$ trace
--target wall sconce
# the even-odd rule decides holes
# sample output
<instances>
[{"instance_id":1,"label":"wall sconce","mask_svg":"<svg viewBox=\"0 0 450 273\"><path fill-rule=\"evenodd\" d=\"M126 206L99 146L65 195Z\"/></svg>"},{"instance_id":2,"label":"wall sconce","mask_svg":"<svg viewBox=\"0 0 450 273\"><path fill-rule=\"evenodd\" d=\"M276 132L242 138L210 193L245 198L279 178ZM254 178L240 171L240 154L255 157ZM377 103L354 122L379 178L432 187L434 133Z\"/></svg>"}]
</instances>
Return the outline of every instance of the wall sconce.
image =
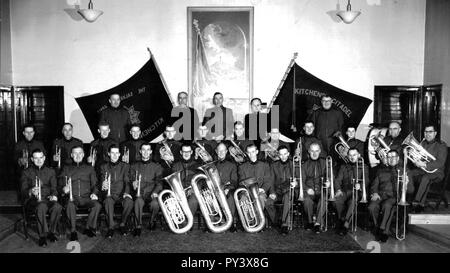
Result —
<instances>
[{"instance_id":1,"label":"wall sconce","mask_svg":"<svg viewBox=\"0 0 450 273\"><path fill-rule=\"evenodd\" d=\"M350 0L348 0L346 11L338 11L336 15L340 18L341 18L344 23L349 24L353 22L361 13L360 11L352 11L351 8Z\"/></svg>"},{"instance_id":2,"label":"wall sconce","mask_svg":"<svg viewBox=\"0 0 450 273\"><path fill-rule=\"evenodd\" d=\"M99 16L103 14L103 11L99 10L94 10L92 0L90 0L88 5L88 9L82 9L78 10L78 12L86 21L90 22L94 22Z\"/></svg>"}]
</instances>

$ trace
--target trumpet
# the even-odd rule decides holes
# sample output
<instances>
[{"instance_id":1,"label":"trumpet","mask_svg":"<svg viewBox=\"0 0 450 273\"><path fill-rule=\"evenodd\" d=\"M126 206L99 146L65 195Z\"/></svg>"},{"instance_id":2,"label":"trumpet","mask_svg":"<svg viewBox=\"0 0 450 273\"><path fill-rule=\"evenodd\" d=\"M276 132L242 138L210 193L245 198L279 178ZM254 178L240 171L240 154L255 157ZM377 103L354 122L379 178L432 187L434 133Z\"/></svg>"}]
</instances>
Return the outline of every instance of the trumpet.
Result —
<instances>
[{"instance_id":1,"label":"trumpet","mask_svg":"<svg viewBox=\"0 0 450 273\"><path fill-rule=\"evenodd\" d=\"M255 233L259 231L264 227L265 223L265 218L260 200L258 194L259 187L256 178L252 177L240 182L241 187L237 189L234 193L234 198L237 210L243 227L247 232L251 233Z\"/></svg>"},{"instance_id":2,"label":"trumpet","mask_svg":"<svg viewBox=\"0 0 450 273\"><path fill-rule=\"evenodd\" d=\"M41 190L41 182L40 177L39 179L36 175L35 182L35 186L37 189L38 190L37 197L38 202L41 202L42 201Z\"/></svg>"},{"instance_id":3,"label":"trumpet","mask_svg":"<svg viewBox=\"0 0 450 273\"><path fill-rule=\"evenodd\" d=\"M350 148L350 147L346 141L344 139L341 132L339 130L335 135L339 140L340 141L336 144L335 145L335 150L341 159L346 163L348 163L348 160L347 155Z\"/></svg>"},{"instance_id":4,"label":"trumpet","mask_svg":"<svg viewBox=\"0 0 450 273\"><path fill-rule=\"evenodd\" d=\"M73 202L72 184L72 182L71 177L67 178L69 177L65 176L66 185L69 189L69 198L70 202Z\"/></svg>"},{"instance_id":5,"label":"trumpet","mask_svg":"<svg viewBox=\"0 0 450 273\"><path fill-rule=\"evenodd\" d=\"M407 162L409 158L407 154L409 149L410 148L406 147L403 149L404 157L403 172L404 173L400 174L400 170L397 170L397 185L396 190L397 188L396 219L396 231L395 229L396 238L401 241L406 238L406 232L407 210L406 206L410 205L406 202L406 196L408 180L406 169ZM403 206L403 225L399 225L400 219L399 206ZM399 195L400 187L400 183L402 184L401 189L401 195ZM399 226L403 226L403 229L401 231Z\"/></svg>"},{"instance_id":6,"label":"trumpet","mask_svg":"<svg viewBox=\"0 0 450 273\"><path fill-rule=\"evenodd\" d=\"M22 160L24 163L24 168L26 169L28 168L29 156L28 151L27 149L23 149L22 152Z\"/></svg>"},{"instance_id":7,"label":"trumpet","mask_svg":"<svg viewBox=\"0 0 450 273\"><path fill-rule=\"evenodd\" d=\"M56 146L56 150L57 164L57 168L60 169L61 167L61 149L57 144Z\"/></svg>"},{"instance_id":8,"label":"trumpet","mask_svg":"<svg viewBox=\"0 0 450 273\"><path fill-rule=\"evenodd\" d=\"M406 152L404 151L405 158L407 158L416 164L416 162L423 162L427 163L435 160L437 159L424 148L420 145L424 141L422 140L420 144L418 142L414 137L412 131L405 139L402 143L402 145L406 145ZM433 170L427 170L426 167L421 167L421 169L428 173L433 173L437 171L437 168Z\"/></svg>"},{"instance_id":9,"label":"trumpet","mask_svg":"<svg viewBox=\"0 0 450 273\"><path fill-rule=\"evenodd\" d=\"M326 159L326 182L329 182L330 184L330 198L327 200L331 201L335 201L334 182L333 163L332 157L331 156L327 156Z\"/></svg>"},{"instance_id":10,"label":"trumpet","mask_svg":"<svg viewBox=\"0 0 450 273\"><path fill-rule=\"evenodd\" d=\"M95 165L96 158L97 152L97 150L93 147L91 145L90 149L90 153L89 156L91 160L91 166L94 167Z\"/></svg>"},{"instance_id":11,"label":"trumpet","mask_svg":"<svg viewBox=\"0 0 450 273\"><path fill-rule=\"evenodd\" d=\"M170 167L174 160L174 156L167 142L167 138L164 138L161 142L162 146L163 145L159 150L161 158L163 158L167 165Z\"/></svg>"},{"instance_id":12,"label":"trumpet","mask_svg":"<svg viewBox=\"0 0 450 273\"><path fill-rule=\"evenodd\" d=\"M194 140L193 143L194 143L198 146L195 150L196 154L201 158L204 163L208 163L213 161L213 160L212 156L208 153L204 146L196 140Z\"/></svg>"},{"instance_id":13,"label":"trumpet","mask_svg":"<svg viewBox=\"0 0 450 273\"><path fill-rule=\"evenodd\" d=\"M192 228L193 222L193 216L188 204L185 192L182 185L181 178L181 171L178 171L164 178L164 180L171 186L171 190L166 189L161 192L158 196L158 201L162 212L169 227L174 233L179 234L184 233L188 231Z\"/></svg>"},{"instance_id":14,"label":"trumpet","mask_svg":"<svg viewBox=\"0 0 450 273\"><path fill-rule=\"evenodd\" d=\"M140 194L141 188L141 177L142 177L140 173L139 175L137 170L136 169L136 174L135 179L136 179L138 183L137 184L137 190L136 197L140 197L142 195Z\"/></svg>"},{"instance_id":15,"label":"trumpet","mask_svg":"<svg viewBox=\"0 0 450 273\"><path fill-rule=\"evenodd\" d=\"M371 137L369 140L374 148L375 148L375 151L379 156L383 164L387 165L387 154L390 150L389 146L386 144L381 136L381 130L379 133Z\"/></svg>"},{"instance_id":16,"label":"trumpet","mask_svg":"<svg viewBox=\"0 0 450 273\"><path fill-rule=\"evenodd\" d=\"M129 149L125 146L124 145L124 150L122 158L122 161L126 163L129 163Z\"/></svg>"},{"instance_id":17,"label":"trumpet","mask_svg":"<svg viewBox=\"0 0 450 273\"><path fill-rule=\"evenodd\" d=\"M197 199L203 216L209 229L213 232L218 233L223 232L230 228L233 222L233 218L224 193L220 185L220 178L218 170L215 166L215 162L210 162L198 168L202 172L193 176L191 180L191 185L194 193ZM204 180L203 187L202 189L200 186L199 180Z\"/></svg>"},{"instance_id":18,"label":"trumpet","mask_svg":"<svg viewBox=\"0 0 450 273\"><path fill-rule=\"evenodd\" d=\"M232 145L228 149L231 155L237 163L243 163L247 158L247 154L243 152L241 148L240 148L231 138L230 141Z\"/></svg>"}]
</instances>

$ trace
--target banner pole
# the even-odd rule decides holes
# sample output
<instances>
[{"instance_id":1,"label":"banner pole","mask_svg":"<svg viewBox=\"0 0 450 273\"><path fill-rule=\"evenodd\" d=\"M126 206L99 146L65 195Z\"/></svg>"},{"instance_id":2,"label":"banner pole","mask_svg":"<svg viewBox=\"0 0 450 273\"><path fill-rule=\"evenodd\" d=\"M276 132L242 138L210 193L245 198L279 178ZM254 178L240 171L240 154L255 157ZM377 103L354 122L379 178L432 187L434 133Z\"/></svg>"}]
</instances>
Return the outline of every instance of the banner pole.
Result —
<instances>
[{"instance_id":1,"label":"banner pole","mask_svg":"<svg viewBox=\"0 0 450 273\"><path fill-rule=\"evenodd\" d=\"M172 104L172 106L175 106L175 104L172 98L171 94L169 90L162 74L160 71L160 70L155 58L154 59L153 56L153 55L149 47L147 47L147 49L150 55L150 59L152 59L153 58L153 61L155 65L157 71L163 84L167 94Z\"/></svg>"},{"instance_id":2,"label":"banner pole","mask_svg":"<svg viewBox=\"0 0 450 273\"><path fill-rule=\"evenodd\" d=\"M288 75L291 69L295 62L296 57L297 59L298 54L299 53L295 52L292 59L291 60L285 73L274 95L270 103L268 108L271 109L273 105L273 104L277 97Z\"/></svg>"}]
</instances>

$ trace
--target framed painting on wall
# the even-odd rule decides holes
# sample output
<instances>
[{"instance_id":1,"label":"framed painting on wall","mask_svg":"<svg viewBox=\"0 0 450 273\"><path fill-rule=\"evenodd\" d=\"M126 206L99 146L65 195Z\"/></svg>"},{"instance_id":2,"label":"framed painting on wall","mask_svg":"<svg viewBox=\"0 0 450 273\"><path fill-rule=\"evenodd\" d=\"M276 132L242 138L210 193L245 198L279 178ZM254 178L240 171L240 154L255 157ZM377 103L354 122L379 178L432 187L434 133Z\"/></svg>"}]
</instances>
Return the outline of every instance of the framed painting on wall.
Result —
<instances>
[{"instance_id":1,"label":"framed painting on wall","mask_svg":"<svg viewBox=\"0 0 450 273\"><path fill-rule=\"evenodd\" d=\"M198 112L201 121L206 109L213 106L212 101L214 92L221 92L224 97L224 106L232 109L234 113L234 119L243 121L245 114L249 112L249 101L253 94L253 7L188 7L188 82L191 104Z\"/></svg>"}]
</instances>

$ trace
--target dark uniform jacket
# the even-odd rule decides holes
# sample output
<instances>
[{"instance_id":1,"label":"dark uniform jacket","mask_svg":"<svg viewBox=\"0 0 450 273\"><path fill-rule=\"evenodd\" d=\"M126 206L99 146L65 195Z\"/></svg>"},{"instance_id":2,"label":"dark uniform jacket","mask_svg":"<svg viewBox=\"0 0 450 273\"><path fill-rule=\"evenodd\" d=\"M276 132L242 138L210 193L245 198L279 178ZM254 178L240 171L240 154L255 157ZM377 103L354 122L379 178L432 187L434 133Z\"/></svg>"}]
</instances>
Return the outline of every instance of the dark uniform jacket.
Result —
<instances>
[{"instance_id":1,"label":"dark uniform jacket","mask_svg":"<svg viewBox=\"0 0 450 273\"><path fill-rule=\"evenodd\" d=\"M421 146L425 148L429 153L433 155L436 159L435 161L431 160L430 161L427 165L427 170L433 170L437 168L438 170L434 173L439 177L444 178L445 173L444 175L445 164L447 156L448 151L447 144L443 141L434 140L430 142L426 141L421 142Z\"/></svg>"},{"instance_id":2,"label":"dark uniform jacket","mask_svg":"<svg viewBox=\"0 0 450 273\"><path fill-rule=\"evenodd\" d=\"M15 164L18 164L18 159L22 157L23 155L23 150L29 151L28 152L28 166L34 165L33 164L32 160L31 162L32 152L33 150L38 149L42 150L47 157L46 151L44 147L42 142L34 139L30 141L24 139L17 142L14 149L14 160Z\"/></svg>"},{"instance_id":3,"label":"dark uniform jacket","mask_svg":"<svg viewBox=\"0 0 450 273\"><path fill-rule=\"evenodd\" d=\"M326 163L325 159L319 158L318 160L314 160L308 159L302 166L302 178L304 183L303 188L305 191L309 189L313 189L316 195L320 194L322 188L322 184L321 179L323 176L323 181L326 182Z\"/></svg>"},{"instance_id":4,"label":"dark uniform jacket","mask_svg":"<svg viewBox=\"0 0 450 273\"><path fill-rule=\"evenodd\" d=\"M388 146L391 150L396 150L401 157L403 157L403 152L402 145L403 139L399 136L395 138L393 138L390 136L386 136L383 140Z\"/></svg>"},{"instance_id":5,"label":"dark uniform jacket","mask_svg":"<svg viewBox=\"0 0 450 273\"><path fill-rule=\"evenodd\" d=\"M104 122L108 123L111 131L109 136L118 143L124 142L127 138L127 132L126 134L128 128L131 124L130 116L127 110L122 107L124 106L119 106L118 108L114 108L110 106L102 111L100 115L99 123Z\"/></svg>"},{"instance_id":6,"label":"dark uniform jacket","mask_svg":"<svg viewBox=\"0 0 450 273\"><path fill-rule=\"evenodd\" d=\"M68 165L72 164L71 152L73 147L78 146L79 146L83 147L83 143L80 139L76 138L73 137L69 140L63 137L64 138L55 139L52 146L52 155L56 154L56 145L61 151L61 169L64 165ZM53 161L53 156L52 156L51 160L52 164L52 166L57 167L58 162L57 161Z\"/></svg>"},{"instance_id":7,"label":"dark uniform jacket","mask_svg":"<svg viewBox=\"0 0 450 273\"><path fill-rule=\"evenodd\" d=\"M91 165L83 163L78 164L73 162L72 164L64 166L62 171L59 177L59 188L61 193L63 194L62 188L66 186L66 178L71 178L72 184L72 196L75 198L90 198L90 194L96 194L98 197L97 178L94 168Z\"/></svg>"},{"instance_id":8,"label":"dark uniform jacket","mask_svg":"<svg viewBox=\"0 0 450 273\"><path fill-rule=\"evenodd\" d=\"M44 166L39 168L33 164L28 168L22 172L21 180L21 190L24 200L29 198L30 190L36 186L36 176L41 182L41 200L48 200L47 197L51 195L57 196L57 184L55 171L51 168Z\"/></svg>"},{"instance_id":9,"label":"dark uniform jacket","mask_svg":"<svg viewBox=\"0 0 450 273\"><path fill-rule=\"evenodd\" d=\"M324 146L325 150L329 153L331 149L329 148L333 142L333 134L338 131L342 131L342 128L344 123L344 119L343 114L340 110L334 109L325 110L322 108L312 112L310 119L314 122L315 126L315 130L317 138L321 140Z\"/></svg>"},{"instance_id":10,"label":"dark uniform jacket","mask_svg":"<svg viewBox=\"0 0 450 273\"><path fill-rule=\"evenodd\" d=\"M356 174L356 164L348 163L350 164L345 164L340 167L337 175L334 181L334 188L336 193L339 189L343 192L351 192L353 188L352 179L356 179L357 175ZM370 185L368 169L368 165L364 165L365 185L367 191ZM358 177L360 180L361 186L362 188L362 182L363 174L361 168L358 171Z\"/></svg>"},{"instance_id":11,"label":"dark uniform jacket","mask_svg":"<svg viewBox=\"0 0 450 273\"><path fill-rule=\"evenodd\" d=\"M282 162L281 160L274 162L271 165L272 173L274 178L274 182L277 195L281 195L285 193L289 192L290 184L290 178L291 178L293 174L292 169L292 161L293 160L289 159L285 162Z\"/></svg>"},{"instance_id":12,"label":"dark uniform jacket","mask_svg":"<svg viewBox=\"0 0 450 273\"><path fill-rule=\"evenodd\" d=\"M257 179L259 188L264 189L265 193L268 195L275 193L275 189L272 174L270 169L270 165L268 163L257 160L256 162L249 161L239 165L238 169L238 173L239 181L245 180L245 179L253 177Z\"/></svg>"},{"instance_id":13,"label":"dark uniform jacket","mask_svg":"<svg viewBox=\"0 0 450 273\"><path fill-rule=\"evenodd\" d=\"M126 147L129 152L129 164L132 164L141 160L140 148L143 143L145 143L145 141L141 139L132 139L121 143L120 146L121 156L123 157L125 153L124 151Z\"/></svg>"},{"instance_id":14,"label":"dark uniform jacket","mask_svg":"<svg viewBox=\"0 0 450 273\"><path fill-rule=\"evenodd\" d=\"M301 137L302 145L302 160L303 162L307 160L309 157L309 152L308 154L309 146L313 143L317 143L320 145L321 151L320 156L321 158L325 158L327 155L327 154L320 140L316 137L312 135L304 135ZM296 140L294 149L293 150L294 152L297 147L298 147L298 143L300 139L300 138Z\"/></svg>"},{"instance_id":15,"label":"dark uniform jacket","mask_svg":"<svg viewBox=\"0 0 450 273\"><path fill-rule=\"evenodd\" d=\"M402 168L397 166L393 167L385 167L378 170L376 176L374 180L371 184L370 191L370 195L377 193L381 198L383 200L390 198L395 198L397 193L397 188L398 169L402 174Z\"/></svg>"},{"instance_id":16,"label":"dark uniform jacket","mask_svg":"<svg viewBox=\"0 0 450 273\"><path fill-rule=\"evenodd\" d=\"M193 160L193 156L191 156L190 160L186 161L184 160L178 161L173 165L172 169L172 173L179 171L181 171L180 176L182 181L183 187L184 188L188 188L186 187L191 186L191 179L194 174L195 174L197 169L200 165L197 161Z\"/></svg>"},{"instance_id":17,"label":"dark uniform jacket","mask_svg":"<svg viewBox=\"0 0 450 273\"><path fill-rule=\"evenodd\" d=\"M222 113L222 131L220 132L216 131L220 128L214 128L217 126L213 125L210 128L208 127L210 133L216 135L220 135L220 134L226 137L232 134L234 126L234 120L233 113L232 109L224 107L222 104L219 108L217 107L210 108L206 109L203 121L202 125L203 124L204 124L208 126L207 122L215 117L216 113L217 112L221 111ZM216 119L216 123L220 123L221 121Z\"/></svg>"},{"instance_id":18,"label":"dark uniform jacket","mask_svg":"<svg viewBox=\"0 0 450 273\"><path fill-rule=\"evenodd\" d=\"M156 193L158 194L162 189L162 185L163 181L161 181L162 177L163 170L160 164L149 160L147 161L143 161L137 162L131 165L130 170L130 183L137 181L136 174L141 175L140 193L144 198L148 198L151 194ZM137 192L137 188L135 192L135 195Z\"/></svg>"},{"instance_id":19,"label":"dark uniform jacket","mask_svg":"<svg viewBox=\"0 0 450 273\"><path fill-rule=\"evenodd\" d=\"M181 160L180 149L181 151L181 144L180 142L173 139L167 139L166 142L170 149L174 157L174 162ZM160 153L160 149L164 146L161 142L156 145L155 150L154 152L153 150L153 157L154 161L163 164L164 162L163 158L162 160Z\"/></svg>"},{"instance_id":20,"label":"dark uniform jacket","mask_svg":"<svg viewBox=\"0 0 450 273\"><path fill-rule=\"evenodd\" d=\"M105 179L105 174L108 173L111 178L111 196L115 198L122 198L125 193L130 195L129 174L129 164L119 161L115 163L109 162L102 165L100 169L101 174L101 178L100 185L102 184ZM108 191L104 191L106 196L107 192Z\"/></svg>"},{"instance_id":21,"label":"dark uniform jacket","mask_svg":"<svg viewBox=\"0 0 450 273\"><path fill-rule=\"evenodd\" d=\"M119 144L112 139L108 137L104 139L102 137L91 142L90 147L91 145L91 148L96 150L96 156L95 165L97 171L103 163L109 162L108 150L111 145L115 144Z\"/></svg>"},{"instance_id":22,"label":"dark uniform jacket","mask_svg":"<svg viewBox=\"0 0 450 273\"><path fill-rule=\"evenodd\" d=\"M221 179L221 184L223 189L228 189L232 191L236 189L238 185L237 168L236 164L231 162L227 160L220 160L216 162L216 167L219 173L220 181ZM224 185L230 181L230 185Z\"/></svg>"}]
</instances>

